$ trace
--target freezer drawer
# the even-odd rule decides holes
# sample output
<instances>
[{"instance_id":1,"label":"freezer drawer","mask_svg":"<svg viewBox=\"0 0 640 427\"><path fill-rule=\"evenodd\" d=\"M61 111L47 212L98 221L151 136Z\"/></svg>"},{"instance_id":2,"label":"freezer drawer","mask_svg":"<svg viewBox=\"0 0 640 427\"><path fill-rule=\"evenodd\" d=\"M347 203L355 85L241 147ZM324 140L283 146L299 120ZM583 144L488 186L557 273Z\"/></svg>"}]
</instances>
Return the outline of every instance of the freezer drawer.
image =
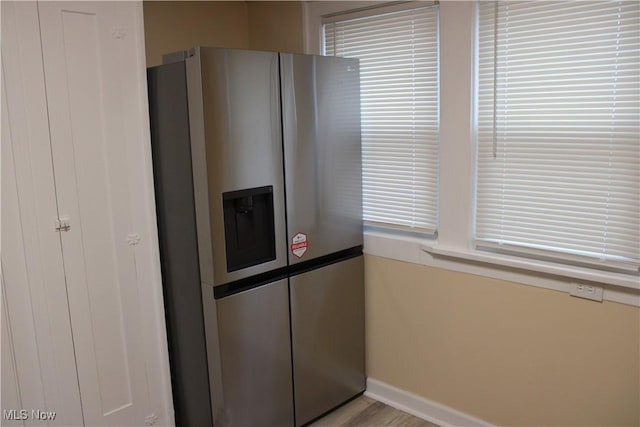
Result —
<instances>
[{"instance_id":1,"label":"freezer drawer","mask_svg":"<svg viewBox=\"0 0 640 427\"><path fill-rule=\"evenodd\" d=\"M223 419L216 419L215 423L220 426L248 427L263 426L292 426L294 422L292 392L291 355L287 280L283 279L269 284L217 300L217 308L224 400Z\"/></svg>"},{"instance_id":2,"label":"freezer drawer","mask_svg":"<svg viewBox=\"0 0 640 427\"><path fill-rule=\"evenodd\" d=\"M359 256L295 276L290 278L293 359L295 390L296 425L303 425L359 393L365 389L364 322L364 284L363 257Z\"/></svg>"}]
</instances>

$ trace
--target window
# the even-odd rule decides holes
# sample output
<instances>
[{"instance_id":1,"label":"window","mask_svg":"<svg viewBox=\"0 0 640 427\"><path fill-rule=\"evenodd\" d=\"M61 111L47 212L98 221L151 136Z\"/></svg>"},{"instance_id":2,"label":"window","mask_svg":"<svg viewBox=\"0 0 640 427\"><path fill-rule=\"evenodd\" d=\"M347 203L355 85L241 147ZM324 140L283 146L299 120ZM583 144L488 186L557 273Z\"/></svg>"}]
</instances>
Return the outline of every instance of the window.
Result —
<instances>
[{"instance_id":1,"label":"window","mask_svg":"<svg viewBox=\"0 0 640 427\"><path fill-rule=\"evenodd\" d=\"M439 135L438 50L438 7L433 5L424 7L424 3L399 10L396 6L355 11L323 17L324 54L360 58L363 161L363 199L364 219L368 225L397 228L419 233L435 233L438 220L438 153Z\"/></svg>"},{"instance_id":2,"label":"window","mask_svg":"<svg viewBox=\"0 0 640 427\"><path fill-rule=\"evenodd\" d=\"M600 267L609 270L638 272L640 255L640 3L633 1L603 2L479 2L479 19L476 226L476 248L514 253Z\"/></svg>"},{"instance_id":3,"label":"window","mask_svg":"<svg viewBox=\"0 0 640 427\"><path fill-rule=\"evenodd\" d=\"M365 227L364 249L367 254L427 266L452 270L549 289L569 292L571 282L596 282L605 285L603 299L639 306L637 261L612 257L605 259L578 251L572 253L560 247L540 249L531 245L509 242L499 243L486 235L479 234L477 201L488 200L488 193L481 194L489 181L480 172L483 154L480 137L490 134L491 154L493 150L493 98L488 107L478 104L478 83L485 85L485 94L480 90L480 98L486 95L486 73L493 73L493 51L487 51L487 27L480 33L479 11L484 20L496 14L493 3L481 2L463 1L440 2L432 12L436 14L439 71L438 170L439 193L437 197L437 241L425 238L431 236L389 232L371 227ZM382 8L364 10L368 6L375 6L375 2L339 1L308 2L305 12L306 27L305 52L322 54L326 46L324 24L381 13ZM587 5L591 2L545 1L549 8L576 5ZM638 145L629 152L629 164L638 164ZM635 85L636 101L626 102L626 110L638 104L638 80L626 87ZM637 145L638 113L627 121L634 130ZM639 193L637 173L627 194ZM483 120L483 114L490 117L489 132ZM633 202L626 218L633 218ZM484 57L478 58L478 48L484 52ZM354 16L356 7L360 9L361 16ZM492 38L495 30L491 25L489 34ZM637 50L631 62L637 62ZM620 3L624 10L630 3ZM345 9L354 12L346 16ZM559 10L548 13L553 17ZM478 68L483 69L483 74L478 74ZM488 46L494 46L491 38Z\"/></svg>"}]
</instances>

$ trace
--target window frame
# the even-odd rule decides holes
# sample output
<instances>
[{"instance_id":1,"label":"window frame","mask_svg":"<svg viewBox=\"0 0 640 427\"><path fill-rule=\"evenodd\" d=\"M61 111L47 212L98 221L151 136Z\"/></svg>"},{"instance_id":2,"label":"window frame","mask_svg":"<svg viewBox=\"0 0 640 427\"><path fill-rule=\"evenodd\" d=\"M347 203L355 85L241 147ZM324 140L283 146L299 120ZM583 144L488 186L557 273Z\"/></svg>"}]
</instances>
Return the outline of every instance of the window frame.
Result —
<instances>
[{"instance_id":1,"label":"window frame","mask_svg":"<svg viewBox=\"0 0 640 427\"><path fill-rule=\"evenodd\" d=\"M532 260L506 255L482 252L474 249L473 235L476 164L476 77L478 12L476 1L444 1L439 4L440 46L440 146L439 222L437 238L433 240L386 230L364 230L365 253L420 265L488 277L568 293L574 282L589 282L604 287L603 299L640 307L640 281L637 276L600 271L589 268L558 264L553 262ZM322 16L347 10L383 4L385 2L325 2L320 1L303 3L305 53L322 54Z\"/></svg>"}]
</instances>

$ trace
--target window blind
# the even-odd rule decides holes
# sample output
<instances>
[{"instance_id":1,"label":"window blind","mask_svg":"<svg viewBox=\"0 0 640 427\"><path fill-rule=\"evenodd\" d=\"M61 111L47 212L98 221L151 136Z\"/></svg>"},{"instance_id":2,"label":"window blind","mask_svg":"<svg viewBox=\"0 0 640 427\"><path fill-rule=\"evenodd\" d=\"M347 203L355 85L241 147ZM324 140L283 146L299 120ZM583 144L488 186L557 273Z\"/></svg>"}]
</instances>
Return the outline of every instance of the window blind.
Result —
<instances>
[{"instance_id":1,"label":"window blind","mask_svg":"<svg viewBox=\"0 0 640 427\"><path fill-rule=\"evenodd\" d=\"M528 2L479 2L478 75L476 229L476 247L526 254L637 272L640 261L640 3L635 1L601 2L536 1Z\"/></svg>"},{"instance_id":2,"label":"window blind","mask_svg":"<svg viewBox=\"0 0 640 427\"><path fill-rule=\"evenodd\" d=\"M436 5L384 13L377 9L367 10L354 18L350 15L331 16L331 21L323 25L325 55L360 58L363 170L363 203L364 219L367 224L398 228L423 233L435 233L437 225L438 203L439 89L438 66L438 15Z\"/></svg>"}]
</instances>

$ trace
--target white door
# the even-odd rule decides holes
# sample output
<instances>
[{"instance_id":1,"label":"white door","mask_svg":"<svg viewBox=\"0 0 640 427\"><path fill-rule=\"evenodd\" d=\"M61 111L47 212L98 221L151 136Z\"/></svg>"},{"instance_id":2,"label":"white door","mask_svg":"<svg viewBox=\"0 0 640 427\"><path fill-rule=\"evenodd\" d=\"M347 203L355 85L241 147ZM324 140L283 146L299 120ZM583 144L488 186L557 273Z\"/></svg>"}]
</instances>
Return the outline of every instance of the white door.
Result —
<instances>
[{"instance_id":1,"label":"white door","mask_svg":"<svg viewBox=\"0 0 640 427\"><path fill-rule=\"evenodd\" d=\"M60 235L54 228L57 212L52 164L37 6L35 2L3 2L2 7L2 125L2 180L2 318L2 410L27 411L25 420L10 420L3 416L2 425L54 425L66 426L83 424L62 257ZM32 410L56 411L56 418L50 422L32 420ZM14 418L22 418L22 414L14 412Z\"/></svg>"},{"instance_id":2,"label":"white door","mask_svg":"<svg viewBox=\"0 0 640 427\"><path fill-rule=\"evenodd\" d=\"M144 304L158 294L150 294L139 274L140 262L147 262L149 246L154 244L149 227L141 228L140 206L149 206L146 199L141 205L137 181L149 177L139 172L151 170L140 150L143 135L140 131L146 105L140 95L140 74L144 72L144 52L140 52L141 45L131 40L137 35L141 4L130 2L39 2L39 12L54 171L59 215L70 227L61 235L68 296L84 422L88 425L152 425L157 417L151 413L149 377L154 372L147 372Z\"/></svg>"},{"instance_id":3,"label":"white door","mask_svg":"<svg viewBox=\"0 0 640 427\"><path fill-rule=\"evenodd\" d=\"M20 409L29 412L26 419L2 419L1 425L173 425L173 419L155 215L148 120L141 2L86 3L22 2L2 1L2 168L2 252L0 321L2 325L2 410L21 418ZM33 421L31 410L56 411L55 420ZM56 223L61 216L69 221L69 231L55 231Z\"/></svg>"}]
</instances>

